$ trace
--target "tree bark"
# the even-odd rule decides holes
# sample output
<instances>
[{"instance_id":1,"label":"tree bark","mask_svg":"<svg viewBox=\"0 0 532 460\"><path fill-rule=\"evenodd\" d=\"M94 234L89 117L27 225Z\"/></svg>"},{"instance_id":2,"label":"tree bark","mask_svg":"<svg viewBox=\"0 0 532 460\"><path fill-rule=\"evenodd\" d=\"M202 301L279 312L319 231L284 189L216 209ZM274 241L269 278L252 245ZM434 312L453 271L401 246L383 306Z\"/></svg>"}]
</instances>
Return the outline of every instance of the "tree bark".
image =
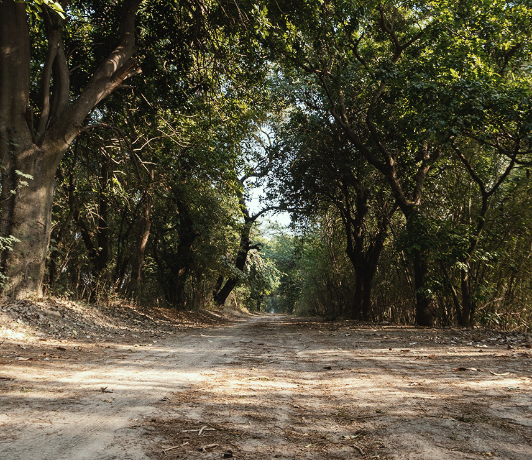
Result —
<instances>
[{"instance_id":1,"label":"tree bark","mask_svg":"<svg viewBox=\"0 0 532 460\"><path fill-rule=\"evenodd\" d=\"M199 235L194 226L194 222L187 204L182 200L178 198L177 203L179 214L179 225L178 229L179 235L179 241L177 251L176 263L173 268L173 274L176 278L172 280L173 285L172 292L173 298L171 302L176 309L184 311L187 307L187 298L185 289L187 280L194 263L193 245L196 239Z\"/></svg>"},{"instance_id":2,"label":"tree bark","mask_svg":"<svg viewBox=\"0 0 532 460\"><path fill-rule=\"evenodd\" d=\"M422 217L419 211L415 207L411 207L406 214L406 222L407 232L411 241L416 241L416 244L411 244L410 253L412 259L414 275L414 286L416 303L415 306L415 316L417 325L430 327L434 325L436 307L433 299L428 290L428 282L430 273L428 260L430 249L422 240L426 235L426 230L422 222Z\"/></svg>"},{"instance_id":3,"label":"tree bark","mask_svg":"<svg viewBox=\"0 0 532 460\"><path fill-rule=\"evenodd\" d=\"M2 215L1 236L6 237L13 234L19 241L11 251L5 251L2 255L2 270L9 280L4 293L16 297L20 297L32 292L40 295L42 291L42 285L45 269L45 261L49 242L51 223L51 211L55 178L55 165L50 165L42 151L34 146L21 152L13 151L13 161L3 163L6 167L6 172L2 178L2 188L11 181L4 180L5 176L16 169L33 176L33 180L28 180L28 186L19 188L14 195L2 203Z\"/></svg>"},{"instance_id":4,"label":"tree bark","mask_svg":"<svg viewBox=\"0 0 532 460\"><path fill-rule=\"evenodd\" d=\"M371 300L371 293L379 259L383 248L386 237L385 229L382 234L377 235L376 239L366 251L362 249L360 253L352 254L348 253L356 274L355 289L350 315L352 319L370 320L372 307Z\"/></svg>"}]
</instances>

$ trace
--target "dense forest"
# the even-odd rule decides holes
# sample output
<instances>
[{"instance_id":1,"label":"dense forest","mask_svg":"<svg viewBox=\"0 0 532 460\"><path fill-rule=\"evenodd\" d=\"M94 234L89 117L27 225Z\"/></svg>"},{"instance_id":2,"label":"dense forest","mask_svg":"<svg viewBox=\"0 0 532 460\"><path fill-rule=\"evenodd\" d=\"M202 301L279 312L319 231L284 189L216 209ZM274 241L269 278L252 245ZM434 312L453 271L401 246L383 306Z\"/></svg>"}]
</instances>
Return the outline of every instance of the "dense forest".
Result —
<instances>
[{"instance_id":1,"label":"dense forest","mask_svg":"<svg viewBox=\"0 0 532 460\"><path fill-rule=\"evenodd\" d=\"M371 0L294 0L287 3L267 0L25 0L0 0L0 215L1 283L4 296L20 297L45 294L97 302L121 297L147 306L192 309L237 305L248 309L435 326L480 324L527 330L532 324L532 3L528 0L377 1ZM291 215L290 228L274 223L279 212Z\"/></svg>"}]
</instances>

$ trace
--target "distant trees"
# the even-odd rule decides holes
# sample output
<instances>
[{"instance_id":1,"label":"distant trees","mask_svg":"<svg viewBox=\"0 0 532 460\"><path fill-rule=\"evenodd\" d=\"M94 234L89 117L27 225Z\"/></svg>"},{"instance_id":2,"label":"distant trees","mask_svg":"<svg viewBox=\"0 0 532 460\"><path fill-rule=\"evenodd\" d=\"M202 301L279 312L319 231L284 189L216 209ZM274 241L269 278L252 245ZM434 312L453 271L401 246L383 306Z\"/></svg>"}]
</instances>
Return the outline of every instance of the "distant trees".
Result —
<instances>
[{"instance_id":1,"label":"distant trees","mask_svg":"<svg viewBox=\"0 0 532 460\"><path fill-rule=\"evenodd\" d=\"M338 219L335 225L339 226L338 231L344 234L344 249L356 274L353 292L344 301L351 306L343 313L353 318L369 319L371 314L371 290L379 258L388 234L388 227L396 208L393 198L386 190L382 179L359 157L336 124L320 118L318 114L307 111L296 110L291 113L289 121L276 132L279 143L274 159L268 188L273 199L279 202L281 208L290 209L293 215L312 219L329 213L333 206Z\"/></svg>"}]
</instances>

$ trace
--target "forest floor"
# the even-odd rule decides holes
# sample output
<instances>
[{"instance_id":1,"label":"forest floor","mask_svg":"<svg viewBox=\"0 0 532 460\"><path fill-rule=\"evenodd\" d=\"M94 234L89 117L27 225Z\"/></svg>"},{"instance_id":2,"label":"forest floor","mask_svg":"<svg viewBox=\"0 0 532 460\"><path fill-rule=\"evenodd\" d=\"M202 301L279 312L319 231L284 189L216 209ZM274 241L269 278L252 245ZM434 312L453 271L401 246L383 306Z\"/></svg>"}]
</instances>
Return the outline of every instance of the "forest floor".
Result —
<instances>
[{"instance_id":1,"label":"forest floor","mask_svg":"<svg viewBox=\"0 0 532 460\"><path fill-rule=\"evenodd\" d=\"M4 460L219 459L480 459L491 457L528 460L532 458L532 344L525 334L475 329L428 329L347 321L328 322L278 315L231 315L208 312L174 314L165 310L140 311L126 305L97 307L56 300L0 304L0 458Z\"/></svg>"}]
</instances>

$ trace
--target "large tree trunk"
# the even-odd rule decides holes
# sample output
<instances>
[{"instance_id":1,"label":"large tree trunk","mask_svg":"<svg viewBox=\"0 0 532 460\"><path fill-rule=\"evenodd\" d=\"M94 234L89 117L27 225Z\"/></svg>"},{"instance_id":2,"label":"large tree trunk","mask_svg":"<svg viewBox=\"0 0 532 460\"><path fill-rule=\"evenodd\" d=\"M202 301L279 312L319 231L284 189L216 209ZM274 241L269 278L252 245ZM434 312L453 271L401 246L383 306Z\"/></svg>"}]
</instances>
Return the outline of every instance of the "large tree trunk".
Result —
<instances>
[{"instance_id":1,"label":"large tree trunk","mask_svg":"<svg viewBox=\"0 0 532 460\"><path fill-rule=\"evenodd\" d=\"M384 243L385 235L382 242L382 245L380 241L376 242L376 247L372 247L368 249L368 253L355 256L348 255L353 265L356 274L355 289L350 315L352 319L356 319L369 320L371 316L371 295L378 262Z\"/></svg>"},{"instance_id":2,"label":"large tree trunk","mask_svg":"<svg viewBox=\"0 0 532 460\"><path fill-rule=\"evenodd\" d=\"M363 303L364 303L365 289L363 278L357 269L355 267L355 290L353 298L351 305L351 311L348 313L351 319L356 319L354 320L362 319Z\"/></svg>"},{"instance_id":3,"label":"large tree trunk","mask_svg":"<svg viewBox=\"0 0 532 460\"><path fill-rule=\"evenodd\" d=\"M179 235L179 242L177 250L177 254L173 274L176 278L171 281L174 283L173 293L174 297L173 302L174 307L179 310L187 310L187 305L186 284L190 273L194 265L194 255L193 246L196 239L199 235L194 226L194 222L187 204L178 197L177 204L179 215L179 225L178 229Z\"/></svg>"},{"instance_id":4,"label":"large tree trunk","mask_svg":"<svg viewBox=\"0 0 532 460\"><path fill-rule=\"evenodd\" d=\"M20 241L14 245L13 251L5 251L2 255L2 270L9 280L5 290L6 294L17 297L24 296L29 293L41 294L45 267L46 255L49 243L51 216L51 210L55 180L55 164L51 165L48 157L34 145L20 151L12 151L12 158L10 162L4 162L6 166L2 179L2 188L6 187L6 195L10 192L8 184L14 184L5 178L14 170L19 170L34 177L28 181L28 185L17 189L15 194L2 203L1 226L1 236L13 235Z\"/></svg>"},{"instance_id":5,"label":"large tree trunk","mask_svg":"<svg viewBox=\"0 0 532 460\"><path fill-rule=\"evenodd\" d=\"M372 262L368 261L365 254L353 255L349 253L348 254L354 268L356 278L355 283L355 290L349 314L351 319L368 320L371 314L371 293L376 267L377 259L375 262L374 260L375 266L371 266Z\"/></svg>"},{"instance_id":6,"label":"large tree trunk","mask_svg":"<svg viewBox=\"0 0 532 460\"><path fill-rule=\"evenodd\" d=\"M1 258L1 271L7 279L3 292L12 296L21 297L31 293L41 295L50 232L51 212L56 171L62 157L81 129L83 121L96 104L117 88L122 81L137 70L138 64L131 57L134 52L134 34L135 14L141 0L130 0L126 2L120 31L121 40L119 45L98 68L84 90L74 102L70 103L70 89L67 62L60 35L61 19L52 13L44 16L47 30L48 52L46 59L43 63L43 101L37 133L33 133L32 109L28 107L30 83L30 39L25 5L11 0L1 0L0 5L0 158L2 169L2 183L0 219L0 238L16 237L20 242L15 244L12 251L3 251ZM25 187L20 186L20 172L34 176ZM52 92L51 87L52 75L54 84Z\"/></svg>"},{"instance_id":7,"label":"large tree trunk","mask_svg":"<svg viewBox=\"0 0 532 460\"><path fill-rule=\"evenodd\" d=\"M49 241L49 237L55 169L56 165L47 152L33 143L30 123L31 119L27 115L28 111L30 74L30 46L29 35L24 4L11 1L1 1L0 6L0 160L2 164L2 184L0 226L0 237L7 238L11 235L20 240L11 251L4 251L1 258L2 273L10 279L5 292L15 296L31 292L41 293L44 273L44 262ZM33 176L33 180L28 180L28 186L21 186L20 172Z\"/></svg>"},{"instance_id":8,"label":"large tree trunk","mask_svg":"<svg viewBox=\"0 0 532 460\"><path fill-rule=\"evenodd\" d=\"M420 211L412 207L405 214L407 231L410 242L410 255L412 259L414 275L415 303L415 312L416 324L420 326L433 326L435 318L435 303L430 293L428 284L430 273L428 260L431 249L425 242L427 229Z\"/></svg>"}]
</instances>

